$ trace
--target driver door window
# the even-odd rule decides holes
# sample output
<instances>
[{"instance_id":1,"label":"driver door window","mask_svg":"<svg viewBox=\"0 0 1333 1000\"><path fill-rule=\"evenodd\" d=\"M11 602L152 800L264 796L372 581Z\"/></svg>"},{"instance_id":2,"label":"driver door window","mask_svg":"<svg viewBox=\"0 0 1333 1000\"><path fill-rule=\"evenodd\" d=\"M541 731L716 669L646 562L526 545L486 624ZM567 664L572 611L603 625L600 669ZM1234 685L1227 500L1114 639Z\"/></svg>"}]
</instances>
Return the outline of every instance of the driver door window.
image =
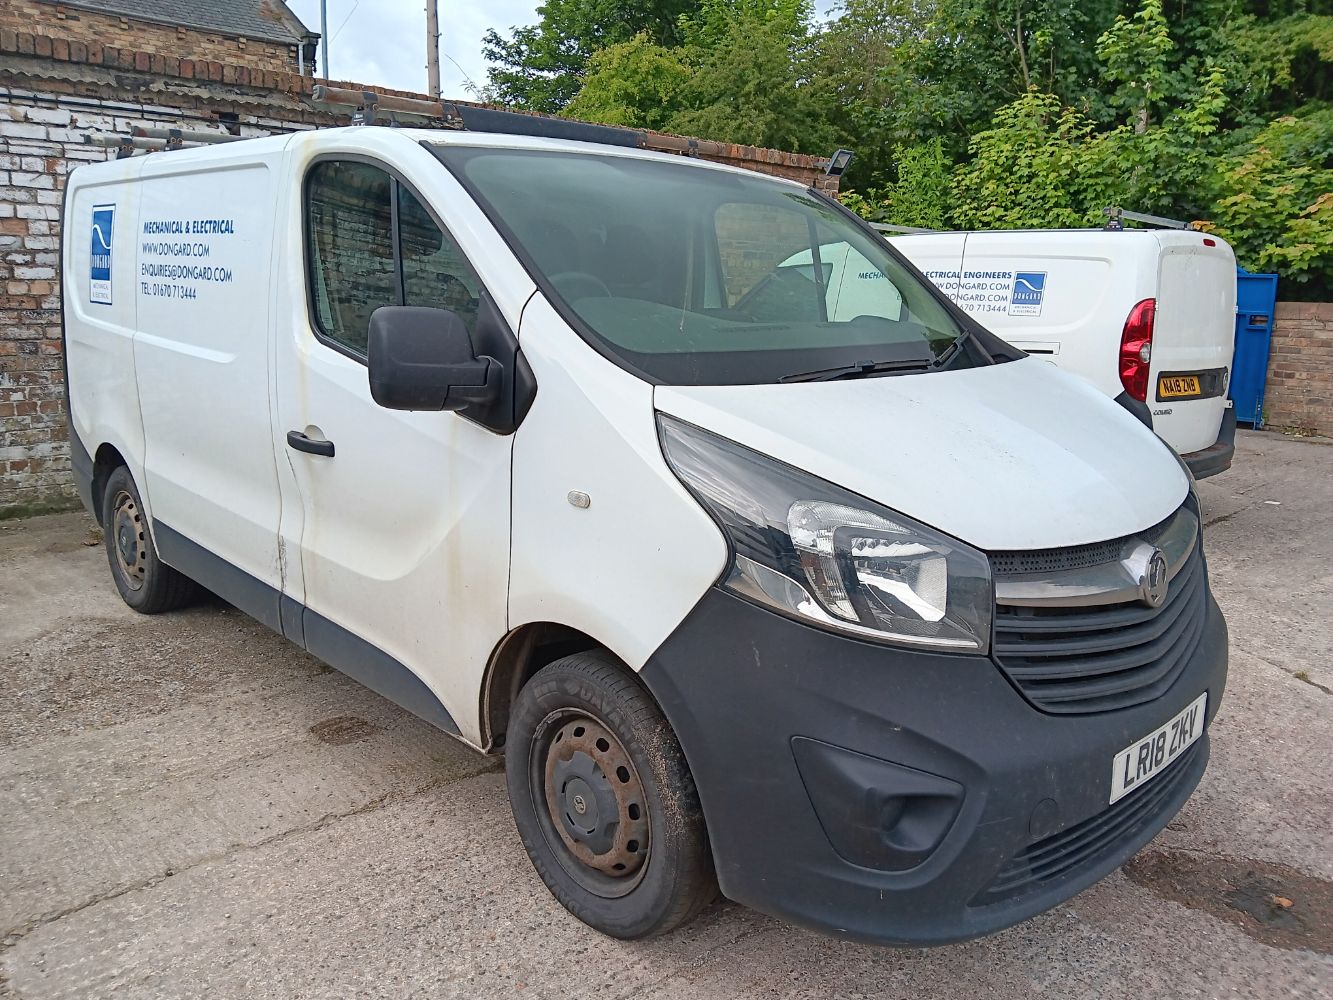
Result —
<instances>
[{"instance_id":1,"label":"driver door window","mask_svg":"<svg viewBox=\"0 0 1333 1000\"><path fill-rule=\"evenodd\" d=\"M385 171L370 164L337 160L320 162L312 168L306 187L308 275L316 327L322 339L346 353L365 359L369 318L374 309L386 305L413 305L454 310L471 332L475 325L481 283L455 241L439 227L420 200L407 187Z\"/></svg>"}]
</instances>

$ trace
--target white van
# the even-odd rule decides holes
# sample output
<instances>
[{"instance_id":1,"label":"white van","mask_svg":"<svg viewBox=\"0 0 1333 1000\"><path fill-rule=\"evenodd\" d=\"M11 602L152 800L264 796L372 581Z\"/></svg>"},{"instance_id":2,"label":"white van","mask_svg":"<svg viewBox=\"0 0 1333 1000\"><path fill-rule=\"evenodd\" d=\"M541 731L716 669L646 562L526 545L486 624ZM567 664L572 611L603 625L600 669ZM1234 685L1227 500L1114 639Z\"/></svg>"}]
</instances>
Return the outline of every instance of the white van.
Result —
<instances>
[{"instance_id":1,"label":"white van","mask_svg":"<svg viewBox=\"0 0 1333 1000\"><path fill-rule=\"evenodd\" d=\"M1086 378L1111 397L1123 394L1151 409L1151 427L1183 457L1197 480L1229 469L1234 455L1235 413L1226 397L1234 345L1236 266L1233 250L1222 238L1191 230L1053 230L954 232L892 236L889 241L963 309L1009 343Z\"/></svg>"},{"instance_id":2,"label":"white van","mask_svg":"<svg viewBox=\"0 0 1333 1000\"><path fill-rule=\"evenodd\" d=\"M1115 869L1166 825L1200 780L1227 671L1226 626L1208 588L1197 499L1181 462L1143 423L1090 385L1008 346L958 309L853 214L797 183L637 148L529 136L357 126L180 150L79 167L70 177L64 211L63 290L73 462L82 498L103 524L112 578L129 607L150 614L182 606L201 585L480 752L504 752L514 819L537 872L568 910L605 933L632 939L666 931L692 916L716 894L831 933L878 942L933 944L985 934L1047 909ZM817 251L842 243L877 269L879 294L849 317L831 309ZM809 275L779 266L797 252L811 252Z\"/></svg>"}]
</instances>

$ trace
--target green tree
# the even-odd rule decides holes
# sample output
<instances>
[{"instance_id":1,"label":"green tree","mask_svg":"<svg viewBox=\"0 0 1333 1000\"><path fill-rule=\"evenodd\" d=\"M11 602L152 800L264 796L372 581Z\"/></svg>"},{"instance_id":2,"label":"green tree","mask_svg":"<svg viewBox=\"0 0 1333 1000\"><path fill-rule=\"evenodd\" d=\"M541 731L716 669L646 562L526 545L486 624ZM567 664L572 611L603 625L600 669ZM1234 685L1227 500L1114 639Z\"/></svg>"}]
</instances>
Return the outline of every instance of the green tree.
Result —
<instances>
[{"instance_id":1,"label":"green tree","mask_svg":"<svg viewBox=\"0 0 1333 1000\"><path fill-rule=\"evenodd\" d=\"M731 142L819 153L832 151L836 136L809 75L811 10L807 0L704 0L693 14L680 19L681 44L671 49L642 36L603 50L592 59L580 89L568 107L569 114L599 122L651 128Z\"/></svg>"},{"instance_id":2,"label":"green tree","mask_svg":"<svg viewBox=\"0 0 1333 1000\"><path fill-rule=\"evenodd\" d=\"M1326 301L1333 292L1333 106L1325 106L1299 117L1286 115L1268 124L1223 165L1215 185L1220 194L1214 206L1215 230L1232 244L1242 265L1254 270L1274 270L1295 287L1285 286L1282 294Z\"/></svg>"},{"instance_id":3,"label":"green tree","mask_svg":"<svg viewBox=\"0 0 1333 1000\"><path fill-rule=\"evenodd\" d=\"M680 94L692 72L679 50L654 44L646 34L639 34L629 41L610 46L595 53L591 59L581 89L564 111L570 117L612 125L661 130L668 128L672 117L680 108Z\"/></svg>"},{"instance_id":4,"label":"green tree","mask_svg":"<svg viewBox=\"0 0 1333 1000\"><path fill-rule=\"evenodd\" d=\"M511 28L508 38L491 28L483 38L483 52L491 65L483 95L488 101L535 111L554 113L563 109L579 90L587 65L594 52L608 46L629 41L642 33L654 44L667 45L679 43L679 19L696 8L694 0L546 0L536 9L539 19L536 25Z\"/></svg>"},{"instance_id":5,"label":"green tree","mask_svg":"<svg viewBox=\"0 0 1333 1000\"><path fill-rule=\"evenodd\" d=\"M954 220L964 228L992 229L1077 227L1097 223L1101 208L1116 201L1117 183L1105 137L1097 134L1094 122L1076 109L1062 105L1058 97L1033 91L997 111L990 128L973 136L969 148L973 159L955 173L953 191L955 198Z\"/></svg>"},{"instance_id":6,"label":"green tree","mask_svg":"<svg viewBox=\"0 0 1333 1000\"><path fill-rule=\"evenodd\" d=\"M671 131L726 141L815 153L832 152L836 139L815 85L809 79L811 6L807 0L704 0L697 15L681 20L685 37L684 56L693 69L680 92L681 107L668 122Z\"/></svg>"}]
</instances>

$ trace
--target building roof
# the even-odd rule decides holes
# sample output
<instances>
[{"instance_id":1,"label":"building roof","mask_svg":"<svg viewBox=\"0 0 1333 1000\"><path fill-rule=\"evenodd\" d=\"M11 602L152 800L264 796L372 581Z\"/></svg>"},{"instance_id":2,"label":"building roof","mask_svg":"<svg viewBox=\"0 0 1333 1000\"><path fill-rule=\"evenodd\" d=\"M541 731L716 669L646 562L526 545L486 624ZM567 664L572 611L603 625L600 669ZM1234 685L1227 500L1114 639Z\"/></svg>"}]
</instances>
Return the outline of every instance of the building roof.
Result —
<instances>
[{"instance_id":1,"label":"building roof","mask_svg":"<svg viewBox=\"0 0 1333 1000\"><path fill-rule=\"evenodd\" d=\"M295 44L307 38L318 37L297 18L282 0L61 0L62 6L121 16L133 20L147 21L249 39Z\"/></svg>"}]
</instances>

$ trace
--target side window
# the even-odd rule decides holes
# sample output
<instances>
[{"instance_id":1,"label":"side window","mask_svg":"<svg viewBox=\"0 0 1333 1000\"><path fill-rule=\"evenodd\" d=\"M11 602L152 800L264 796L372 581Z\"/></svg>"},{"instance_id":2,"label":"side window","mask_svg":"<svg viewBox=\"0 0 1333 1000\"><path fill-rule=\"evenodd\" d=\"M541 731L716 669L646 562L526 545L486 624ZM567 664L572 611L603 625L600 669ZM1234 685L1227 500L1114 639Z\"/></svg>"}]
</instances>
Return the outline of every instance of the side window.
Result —
<instances>
[{"instance_id":1,"label":"side window","mask_svg":"<svg viewBox=\"0 0 1333 1000\"><path fill-rule=\"evenodd\" d=\"M388 173L372 165L347 161L326 161L314 165L307 181L308 272L316 321L323 336L361 357L366 354L369 317L377 307L398 304L450 309L457 313L471 332L475 324L481 283L458 246L437 224L413 193Z\"/></svg>"},{"instance_id":2,"label":"side window","mask_svg":"<svg viewBox=\"0 0 1333 1000\"><path fill-rule=\"evenodd\" d=\"M368 321L374 308L398 302L392 237L391 176L372 166L356 162L328 161L314 165L307 183L308 268L316 317L321 332L329 339L362 356L366 353Z\"/></svg>"}]
</instances>

